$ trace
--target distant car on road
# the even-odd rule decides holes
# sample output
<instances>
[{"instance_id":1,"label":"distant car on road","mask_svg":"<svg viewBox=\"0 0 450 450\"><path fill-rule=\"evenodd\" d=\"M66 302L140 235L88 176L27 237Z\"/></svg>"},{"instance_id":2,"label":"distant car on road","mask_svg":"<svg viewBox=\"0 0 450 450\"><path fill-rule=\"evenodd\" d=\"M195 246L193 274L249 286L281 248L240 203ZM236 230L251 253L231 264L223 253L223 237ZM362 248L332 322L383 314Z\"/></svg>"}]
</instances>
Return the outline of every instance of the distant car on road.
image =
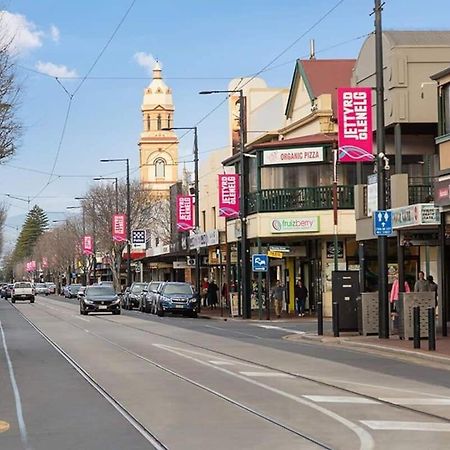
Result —
<instances>
[{"instance_id":1,"label":"distant car on road","mask_svg":"<svg viewBox=\"0 0 450 450\"><path fill-rule=\"evenodd\" d=\"M35 286L35 291L36 295L49 295L49 289L45 283L36 283Z\"/></svg>"},{"instance_id":2,"label":"distant car on road","mask_svg":"<svg viewBox=\"0 0 450 450\"><path fill-rule=\"evenodd\" d=\"M71 284L65 286L63 292L65 298L76 298L78 293L78 292L82 286L81 284Z\"/></svg>"},{"instance_id":3,"label":"distant car on road","mask_svg":"<svg viewBox=\"0 0 450 450\"><path fill-rule=\"evenodd\" d=\"M15 282L11 294L11 300L13 304L18 300L30 300L30 303L34 303L35 299L35 291L32 285L32 283L28 282Z\"/></svg>"},{"instance_id":4,"label":"distant car on road","mask_svg":"<svg viewBox=\"0 0 450 450\"><path fill-rule=\"evenodd\" d=\"M45 283L49 291L49 294L55 294L56 292L56 284L52 282L47 282L49 283Z\"/></svg>"},{"instance_id":5,"label":"distant car on road","mask_svg":"<svg viewBox=\"0 0 450 450\"><path fill-rule=\"evenodd\" d=\"M7 284L3 286L1 290L1 297L6 298L4 299L11 298L11 293L14 285L12 284Z\"/></svg>"},{"instance_id":6,"label":"distant car on road","mask_svg":"<svg viewBox=\"0 0 450 450\"><path fill-rule=\"evenodd\" d=\"M129 289L127 288L124 294L122 301L122 305L124 309L131 310L135 307L138 308L140 304L140 299L144 289L146 289L148 283L134 282Z\"/></svg>"},{"instance_id":7,"label":"distant car on road","mask_svg":"<svg viewBox=\"0 0 450 450\"><path fill-rule=\"evenodd\" d=\"M141 296L140 300L139 311L147 313L156 313L155 307L156 303L156 298L158 294L158 289L162 286L163 282L159 281L151 281L147 286Z\"/></svg>"},{"instance_id":8,"label":"distant car on road","mask_svg":"<svg viewBox=\"0 0 450 450\"><path fill-rule=\"evenodd\" d=\"M197 297L191 285L187 283L177 282L165 282L158 290L158 294L156 300L156 314L159 316L164 316L164 314L169 312L197 317L198 303Z\"/></svg>"},{"instance_id":9,"label":"distant car on road","mask_svg":"<svg viewBox=\"0 0 450 450\"><path fill-rule=\"evenodd\" d=\"M120 298L112 288L108 286L87 286L84 293L80 293L80 315L86 315L92 312L110 312L115 315L119 315L121 313L120 304Z\"/></svg>"}]
</instances>

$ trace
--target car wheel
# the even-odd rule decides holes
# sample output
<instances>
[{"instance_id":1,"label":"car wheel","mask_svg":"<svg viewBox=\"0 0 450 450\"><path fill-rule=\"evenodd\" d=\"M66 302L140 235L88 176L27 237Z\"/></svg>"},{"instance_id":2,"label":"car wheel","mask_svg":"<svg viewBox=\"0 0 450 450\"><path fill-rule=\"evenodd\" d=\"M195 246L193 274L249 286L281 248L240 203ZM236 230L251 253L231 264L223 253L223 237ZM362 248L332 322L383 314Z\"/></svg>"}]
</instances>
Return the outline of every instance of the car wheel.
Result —
<instances>
[{"instance_id":1,"label":"car wheel","mask_svg":"<svg viewBox=\"0 0 450 450\"><path fill-rule=\"evenodd\" d=\"M34 296L31 300L30 298L30 303L34 303L35 302L35 298Z\"/></svg>"},{"instance_id":2,"label":"car wheel","mask_svg":"<svg viewBox=\"0 0 450 450\"><path fill-rule=\"evenodd\" d=\"M157 311L157 315L160 317L163 317L164 315L164 311L162 307L159 307Z\"/></svg>"},{"instance_id":3,"label":"car wheel","mask_svg":"<svg viewBox=\"0 0 450 450\"><path fill-rule=\"evenodd\" d=\"M196 311L192 311L190 315L190 317L195 318L199 317L198 316L198 315Z\"/></svg>"},{"instance_id":4,"label":"car wheel","mask_svg":"<svg viewBox=\"0 0 450 450\"><path fill-rule=\"evenodd\" d=\"M112 314L115 315L120 315L121 313L120 308L119 310L113 311Z\"/></svg>"},{"instance_id":5,"label":"car wheel","mask_svg":"<svg viewBox=\"0 0 450 450\"><path fill-rule=\"evenodd\" d=\"M12 303L16 303L16 300L12 298Z\"/></svg>"}]
</instances>

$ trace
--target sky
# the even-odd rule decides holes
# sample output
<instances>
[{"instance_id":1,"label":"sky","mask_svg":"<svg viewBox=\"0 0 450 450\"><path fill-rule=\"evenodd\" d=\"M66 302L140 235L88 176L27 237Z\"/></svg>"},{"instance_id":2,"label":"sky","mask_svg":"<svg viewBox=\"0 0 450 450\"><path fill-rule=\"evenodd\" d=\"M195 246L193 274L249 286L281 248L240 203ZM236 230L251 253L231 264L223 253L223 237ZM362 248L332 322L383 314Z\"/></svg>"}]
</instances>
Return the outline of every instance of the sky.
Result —
<instances>
[{"instance_id":1,"label":"sky","mask_svg":"<svg viewBox=\"0 0 450 450\"><path fill-rule=\"evenodd\" d=\"M19 118L24 128L16 156L0 165L0 200L10 205L5 233L6 248L11 248L18 233L17 228L27 211L27 202L6 197L6 193L25 199L29 197L53 217L64 217L67 206L75 205L74 197L83 195L94 182L92 178L98 176L125 176L125 164L101 164L100 158L130 158L133 178L138 176L138 142L142 124L140 108L144 90L151 80L151 63L155 58L162 62L165 81L172 88L176 111L174 127L199 126L200 159L205 158L210 151L228 144L228 119L226 102L212 112L223 100L218 96L199 96L199 90L227 89L230 79L255 74L276 59L260 76L272 87L289 87L296 58L308 58L310 38L315 40L317 58L356 58L365 36L373 30L373 0L173 0L169 1L133 0L0 0L1 19L0 23L1 35L13 37L13 56L17 65L17 77L22 90ZM448 0L385 0L383 23L384 29L449 29ZM180 140L179 159L181 169L184 161L189 169L192 158L192 135L188 134ZM73 94L68 113L69 97ZM81 82L91 68L89 76Z\"/></svg>"}]
</instances>

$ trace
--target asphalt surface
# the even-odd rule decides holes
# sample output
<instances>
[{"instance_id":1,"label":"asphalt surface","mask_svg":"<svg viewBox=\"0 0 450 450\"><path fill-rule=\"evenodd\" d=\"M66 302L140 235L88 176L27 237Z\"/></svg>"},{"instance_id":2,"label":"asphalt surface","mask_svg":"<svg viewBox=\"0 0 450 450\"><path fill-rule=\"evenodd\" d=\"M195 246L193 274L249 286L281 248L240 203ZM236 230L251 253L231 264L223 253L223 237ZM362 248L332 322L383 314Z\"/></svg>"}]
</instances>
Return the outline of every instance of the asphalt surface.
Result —
<instances>
[{"instance_id":1,"label":"asphalt surface","mask_svg":"<svg viewBox=\"0 0 450 450\"><path fill-rule=\"evenodd\" d=\"M133 311L117 316L104 314L80 316L76 300L39 297L34 305L18 304L16 309L4 302L0 317L11 315L20 323L22 314L66 352L132 415L170 449L294 449L324 448L335 449L447 449L450 441L450 392L447 371L338 347L309 342L287 340L285 336L315 331L315 322L247 322L165 317L161 318ZM24 401L25 421L44 420L34 407L52 392L56 407L64 411L71 400L59 395L66 387L71 391L77 383L93 397L92 389L74 370L69 370L76 381L64 376L52 381L58 389L38 392ZM11 429L0 434L0 448L4 448L5 437L20 439L14 420L14 399L10 389L5 398L7 406L0 408L0 431L2 420L11 420ZM57 448L117 449L142 448L111 440L109 447L98 447L87 435L88 446L62 447ZM81 404L82 418L91 424L99 414ZM45 365L48 373L61 357L53 350L54 358ZM29 354L16 354L11 358L21 367L20 358L34 360ZM98 395L99 403L115 417L114 410ZM54 430L55 434L66 435L60 420ZM71 418L73 429L80 429L78 414ZM127 430L127 422L119 417L119 421ZM39 435L45 444L48 433ZM132 430L124 435L140 436ZM31 334L27 339L43 340ZM24 381L17 382L20 390ZM40 448L56 448L48 445Z\"/></svg>"},{"instance_id":2,"label":"asphalt surface","mask_svg":"<svg viewBox=\"0 0 450 450\"><path fill-rule=\"evenodd\" d=\"M98 450L124 449L135 450L154 448L130 424L63 359L55 349L36 332L13 307L3 300L0 303L0 321L14 375L13 382L11 378L3 340L0 336L0 421L9 423L9 430L0 434L0 448L4 450L71 450L75 449ZM15 399L14 390L15 385L19 398ZM22 412L18 418L17 407L22 408ZM31 305L24 303L21 307L25 309ZM23 419L22 427L19 423Z\"/></svg>"}]
</instances>

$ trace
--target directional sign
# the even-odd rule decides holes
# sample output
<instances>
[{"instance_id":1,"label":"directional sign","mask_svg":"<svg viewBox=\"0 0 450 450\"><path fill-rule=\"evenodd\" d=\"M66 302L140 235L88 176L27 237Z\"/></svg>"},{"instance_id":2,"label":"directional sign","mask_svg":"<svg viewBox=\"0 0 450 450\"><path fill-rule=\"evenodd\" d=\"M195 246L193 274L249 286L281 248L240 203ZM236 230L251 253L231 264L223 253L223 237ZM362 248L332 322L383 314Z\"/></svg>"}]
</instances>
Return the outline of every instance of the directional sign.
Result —
<instances>
[{"instance_id":1,"label":"directional sign","mask_svg":"<svg viewBox=\"0 0 450 450\"><path fill-rule=\"evenodd\" d=\"M283 258L284 255L283 252L277 251L268 251L267 255L272 258L276 258L279 259Z\"/></svg>"},{"instance_id":2,"label":"directional sign","mask_svg":"<svg viewBox=\"0 0 450 450\"><path fill-rule=\"evenodd\" d=\"M268 255L264 254L255 254L253 255L252 256L252 268L253 272L267 272L268 270L269 262Z\"/></svg>"},{"instance_id":3,"label":"directional sign","mask_svg":"<svg viewBox=\"0 0 450 450\"><path fill-rule=\"evenodd\" d=\"M392 211L379 210L374 212L373 216L374 220L374 234L378 236L388 236L393 233L392 224Z\"/></svg>"}]
</instances>

